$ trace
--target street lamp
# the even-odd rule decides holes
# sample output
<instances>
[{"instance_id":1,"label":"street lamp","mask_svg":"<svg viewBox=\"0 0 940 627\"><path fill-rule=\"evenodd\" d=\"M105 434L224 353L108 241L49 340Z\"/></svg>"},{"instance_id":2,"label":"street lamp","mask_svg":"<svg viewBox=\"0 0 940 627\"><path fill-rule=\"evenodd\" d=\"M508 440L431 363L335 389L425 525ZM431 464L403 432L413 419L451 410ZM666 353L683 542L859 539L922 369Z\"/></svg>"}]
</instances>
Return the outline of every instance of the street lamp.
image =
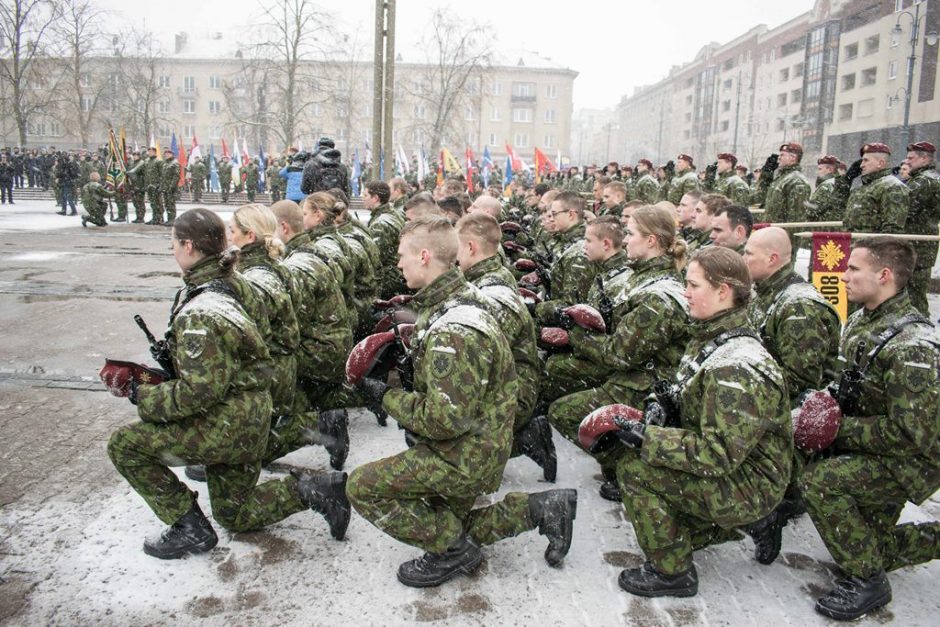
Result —
<instances>
[{"instance_id":1,"label":"street lamp","mask_svg":"<svg viewBox=\"0 0 940 627\"><path fill-rule=\"evenodd\" d=\"M912 95L913 79L919 31L922 19L928 16L919 16L920 2L915 1L913 14L906 10L899 12L896 24L891 32L894 42L898 39L903 32L900 23L902 15L908 16L912 20L910 41L911 51L908 59L907 72L907 86L905 91L904 110L904 116L903 120L901 150L905 150L910 140L910 125L909 120ZM925 42L930 46L937 45L938 37L937 31L931 31L925 35Z\"/></svg>"}]
</instances>

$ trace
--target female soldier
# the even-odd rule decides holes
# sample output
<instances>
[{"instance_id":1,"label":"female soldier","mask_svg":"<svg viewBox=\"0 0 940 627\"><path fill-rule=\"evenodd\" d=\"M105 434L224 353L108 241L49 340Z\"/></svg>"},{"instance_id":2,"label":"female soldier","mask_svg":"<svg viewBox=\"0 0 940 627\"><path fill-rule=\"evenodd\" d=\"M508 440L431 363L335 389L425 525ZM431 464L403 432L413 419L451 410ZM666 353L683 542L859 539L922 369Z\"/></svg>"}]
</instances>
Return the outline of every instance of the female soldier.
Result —
<instances>
[{"instance_id":1,"label":"female soldier","mask_svg":"<svg viewBox=\"0 0 940 627\"><path fill-rule=\"evenodd\" d=\"M108 454L117 469L163 521L171 526L157 539L144 542L144 553L167 560L212 549L218 538L192 494L167 465L206 464L209 495L216 521L231 531L255 530L308 507L325 515L335 538L343 537L350 513L344 490L346 473L315 476L306 474L256 486L267 441L272 405L268 387L275 368L261 334L236 297L239 292L232 274L238 256L226 248L225 225L217 215L207 209L194 209L179 215L174 224L171 238L173 254L182 272L185 285L178 294L172 310L167 337L177 377L156 385L131 384L129 395L142 421L116 430L108 444Z\"/></svg>"},{"instance_id":2,"label":"female soldier","mask_svg":"<svg viewBox=\"0 0 940 627\"><path fill-rule=\"evenodd\" d=\"M338 232L335 223L336 219L343 211L344 205L336 200L334 196L326 192L316 192L307 196L302 206L304 229L309 236L316 254L331 268L342 290L347 308L350 330L355 330L358 325L358 312L355 306L355 277L351 260L352 256L348 243Z\"/></svg>"},{"instance_id":3,"label":"female soldier","mask_svg":"<svg viewBox=\"0 0 940 627\"><path fill-rule=\"evenodd\" d=\"M354 342L372 333L372 323L373 301L379 297L379 286L375 272L380 263L380 252L367 227L349 214L349 202L344 192L336 187L328 191L343 206L335 221L338 232L349 245L355 280L354 295L355 308L358 316L358 327L353 329Z\"/></svg>"},{"instance_id":4,"label":"female soldier","mask_svg":"<svg viewBox=\"0 0 940 627\"><path fill-rule=\"evenodd\" d=\"M789 479L793 445L789 401L782 373L749 324L745 306L750 296L750 278L742 257L729 249L711 246L696 253L688 269L685 294L693 321L691 337L668 395L676 402L678 427L649 425L640 410L629 409L627 419L618 421L617 437L630 448L618 463L617 474L625 505L640 545L648 561L640 567L622 571L618 585L639 596L694 596L699 585L692 557L693 550L740 537L735 528L743 526L751 532L759 546L768 540L765 531L752 524L771 512L781 500Z\"/></svg>"}]
</instances>

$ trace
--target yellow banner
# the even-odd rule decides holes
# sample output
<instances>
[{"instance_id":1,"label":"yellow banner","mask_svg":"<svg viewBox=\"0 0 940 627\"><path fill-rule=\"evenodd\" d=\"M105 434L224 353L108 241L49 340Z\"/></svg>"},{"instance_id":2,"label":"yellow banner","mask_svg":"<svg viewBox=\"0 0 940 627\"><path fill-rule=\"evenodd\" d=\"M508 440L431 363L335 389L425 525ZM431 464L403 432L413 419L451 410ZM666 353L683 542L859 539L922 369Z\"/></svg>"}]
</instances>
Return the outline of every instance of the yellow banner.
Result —
<instances>
[{"instance_id":1,"label":"yellow banner","mask_svg":"<svg viewBox=\"0 0 940 627\"><path fill-rule=\"evenodd\" d=\"M814 232L811 257L812 279L813 284L822 295L836 310L842 322L846 321L848 313L848 303L845 285L841 280L846 270L851 246L851 234L838 232Z\"/></svg>"}]
</instances>

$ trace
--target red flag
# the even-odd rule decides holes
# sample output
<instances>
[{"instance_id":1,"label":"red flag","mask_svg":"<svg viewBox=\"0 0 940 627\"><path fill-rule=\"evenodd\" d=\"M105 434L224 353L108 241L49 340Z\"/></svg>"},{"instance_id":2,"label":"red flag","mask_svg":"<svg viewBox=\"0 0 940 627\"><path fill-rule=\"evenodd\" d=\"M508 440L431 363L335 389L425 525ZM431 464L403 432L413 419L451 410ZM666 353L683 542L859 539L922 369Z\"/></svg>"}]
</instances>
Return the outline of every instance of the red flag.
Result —
<instances>
[{"instance_id":1,"label":"red flag","mask_svg":"<svg viewBox=\"0 0 940 627\"><path fill-rule=\"evenodd\" d=\"M178 186L181 187L185 186L187 159L184 142L181 142L179 148L179 158L178 158L180 169L180 177L178 182Z\"/></svg>"},{"instance_id":2,"label":"red flag","mask_svg":"<svg viewBox=\"0 0 940 627\"><path fill-rule=\"evenodd\" d=\"M474 193L473 172L474 168L473 163L473 156L472 149L468 146L465 153L466 157L466 176L468 193Z\"/></svg>"},{"instance_id":3,"label":"red flag","mask_svg":"<svg viewBox=\"0 0 940 627\"><path fill-rule=\"evenodd\" d=\"M518 172L522 170L523 168L521 161L518 156L510 145L507 143L505 144L507 155L511 158L512 168L513 170Z\"/></svg>"},{"instance_id":4,"label":"red flag","mask_svg":"<svg viewBox=\"0 0 940 627\"><path fill-rule=\"evenodd\" d=\"M224 138L225 137L221 138L222 152L222 156L225 157L230 158L230 154L225 140Z\"/></svg>"}]
</instances>

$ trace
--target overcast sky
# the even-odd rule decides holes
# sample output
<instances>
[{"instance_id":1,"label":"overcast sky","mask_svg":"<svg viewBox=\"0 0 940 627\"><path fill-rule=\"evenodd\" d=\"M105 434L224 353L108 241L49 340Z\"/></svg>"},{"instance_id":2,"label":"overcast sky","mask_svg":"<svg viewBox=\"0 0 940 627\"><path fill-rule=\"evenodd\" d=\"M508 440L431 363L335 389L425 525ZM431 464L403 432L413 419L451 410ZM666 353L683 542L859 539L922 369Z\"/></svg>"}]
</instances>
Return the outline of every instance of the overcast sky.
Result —
<instances>
[{"instance_id":1,"label":"overcast sky","mask_svg":"<svg viewBox=\"0 0 940 627\"><path fill-rule=\"evenodd\" d=\"M763 0L727 0L721 1L685 0L580 2L544 0L474 0L434 2L419 0L397 1L396 47L406 60L421 61L415 44L428 22L432 7L445 6L467 19L489 24L494 37L494 48L508 52L521 49L534 51L580 73L575 82L574 109L613 107L623 95L632 93L635 87L653 83L665 77L671 66L689 62L710 40L725 44L761 22L772 29L812 8L814 0L767 1ZM223 31L234 36L247 32L259 12L257 0L158 0L147 4L122 0L92 0L98 5L139 26L144 20L149 30L167 35L184 30L194 35ZM336 17L340 31L357 31L371 49L375 1L371 0L345 0L318 4Z\"/></svg>"}]
</instances>

